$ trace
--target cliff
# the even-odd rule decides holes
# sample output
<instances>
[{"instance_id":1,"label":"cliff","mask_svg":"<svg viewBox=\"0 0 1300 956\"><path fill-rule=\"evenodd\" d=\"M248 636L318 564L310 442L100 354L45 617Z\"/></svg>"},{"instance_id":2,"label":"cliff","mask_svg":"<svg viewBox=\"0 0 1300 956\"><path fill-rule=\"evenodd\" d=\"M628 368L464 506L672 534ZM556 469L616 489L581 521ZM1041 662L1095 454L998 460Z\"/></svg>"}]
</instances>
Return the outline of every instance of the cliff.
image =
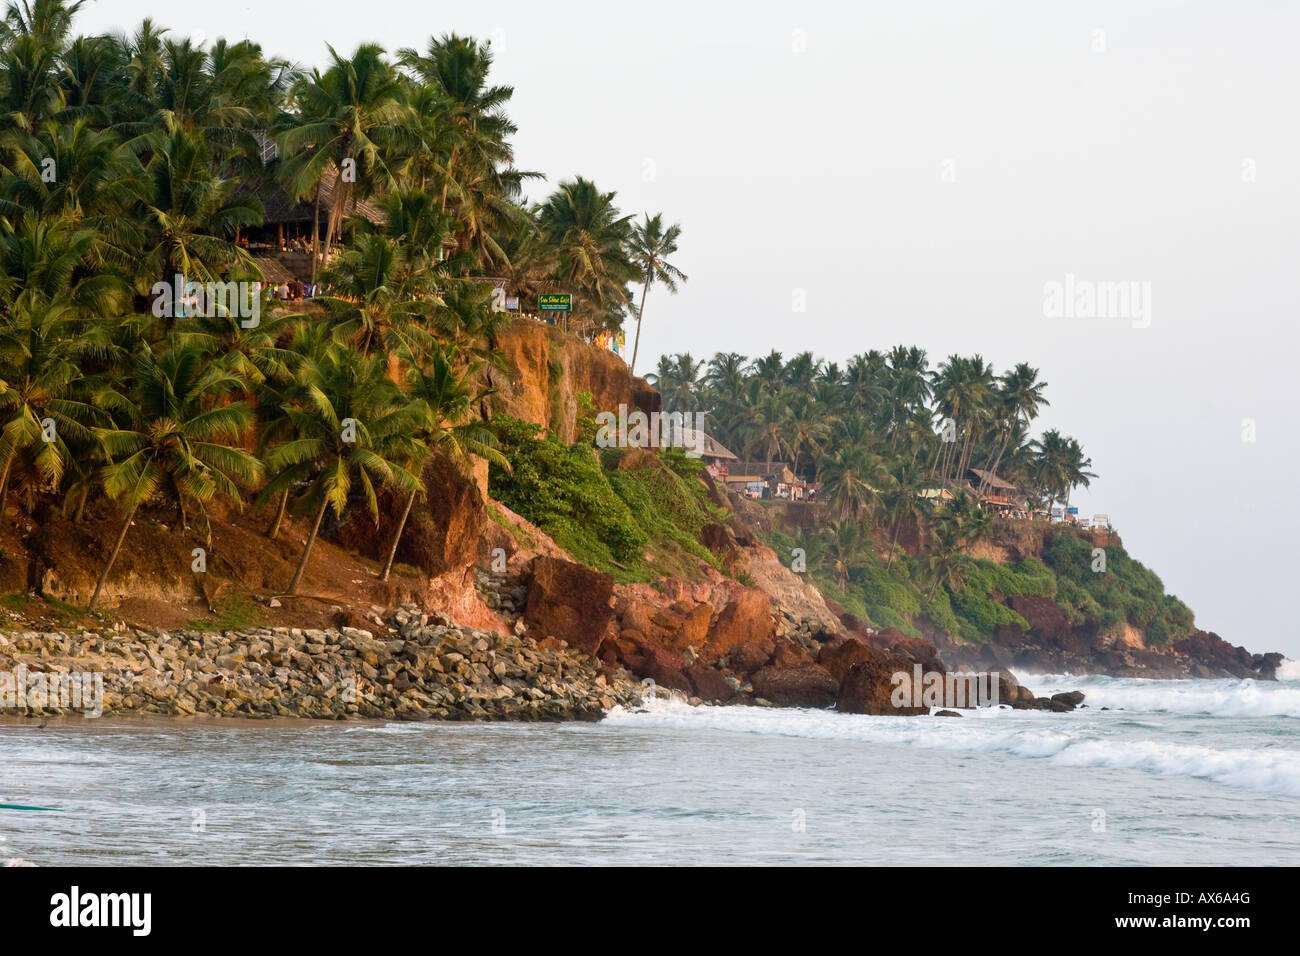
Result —
<instances>
[{"instance_id":1,"label":"cliff","mask_svg":"<svg viewBox=\"0 0 1300 956\"><path fill-rule=\"evenodd\" d=\"M788 566L783 553L789 534L808 533L818 520L812 508L768 507L730 497L690 458L635 449L594 450L575 439L590 412L626 405L653 413L660 397L643 379L632 378L621 358L541 323L520 319L487 344L496 359L481 372L496 391L487 399L515 468L462 472L441 454L430 458L389 581L377 576L404 502L381 490L378 522L356 509L341 523L326 523L299 596L282 594L308 531L305 518L291 516L276 539L268 537L270 511L218 510L182 531L166 509L142 509L104 591L104 613L89 621L82 613L121 516L102 502L77 521L47 504L0 530L0 610L18 627L70 625L220 630L374 626L377 612L409 603L469 628L533 640L541 650L583 655L611 684L631 676L703 701L826 707L864 713L910 713L890 700L890 675L918 667L942 674L950 667L1001 671L1003 700L1016 706L1062 709L1070 704L1039 699L1017 684L1008 669L1113 673L1126 676L1270 676L1281 656L1250 654L1202 631L1158 648L1140 630L1106 627L1086 614L1072 619L1044 593L988 593L987 600L1005 609L1004 622L977 640L919 614L896 626L865 621ZM1051 546L1051 529L1033 526L1006 530L980 553L991 564L1040 560Z\"/></svg>"}]
</instances>

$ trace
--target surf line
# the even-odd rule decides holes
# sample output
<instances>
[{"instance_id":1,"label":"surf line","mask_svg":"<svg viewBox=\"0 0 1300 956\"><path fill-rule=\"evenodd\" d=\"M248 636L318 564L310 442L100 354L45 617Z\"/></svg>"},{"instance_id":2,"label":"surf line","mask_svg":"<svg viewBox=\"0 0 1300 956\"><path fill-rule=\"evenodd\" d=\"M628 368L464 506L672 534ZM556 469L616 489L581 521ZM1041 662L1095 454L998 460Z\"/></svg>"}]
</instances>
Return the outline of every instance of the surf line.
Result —
<instances>
[{"instance_id":1,"label":"surf line","mask_svg":"<svg viewBox=\"0 0 1300 956\"><path fill-rule=\"evenodd\" d=\"M0 804L0 809L35 811L60 812L66 812L59 808L50 808L44 807L4 804Z\"/></svg>"}]
</instances>

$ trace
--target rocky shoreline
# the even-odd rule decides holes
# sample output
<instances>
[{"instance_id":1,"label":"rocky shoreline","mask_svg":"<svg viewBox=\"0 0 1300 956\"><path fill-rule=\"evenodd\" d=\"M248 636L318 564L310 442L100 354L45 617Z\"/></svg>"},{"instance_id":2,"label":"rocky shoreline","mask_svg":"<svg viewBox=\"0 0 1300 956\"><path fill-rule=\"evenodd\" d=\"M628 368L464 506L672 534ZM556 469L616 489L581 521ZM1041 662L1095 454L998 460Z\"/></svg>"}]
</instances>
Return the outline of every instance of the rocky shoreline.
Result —
<instances>
[{"instance_id":1,"label":"rocky shoreline","mask_svg":"<svg viewBox=\"0 0 1300 956\"><path fill-rule=\"evenodd\" d=\"M389 615L385 635L354 627L320 629L260 628L221 632L142 630L59 632L12 632L0 635L0 673L34 675L102 674L102 715L140 714L179 717L199 715L249 718L503 720L545 721L598 719L613 706L639 703L644 689L637 681L561 644L454 626L444 618L407 607ZM26 703L0 711L0 716L52 717L66 715L66 710Z\"/></svg>"},{"instance_id":2,"label":"rocky shoreline","mask_svg":"<svg viewBox=\"0 0 1300 956\"><path fill-rule=\"evenodd\" d=\"M614 706L639 706L647 696L682 698L691 704L835 708L846 713L914 716L932 712L930 707L902 707L891 699L891 676L922 664L940 674L945 670L926 642L836 641L823 647L819 665L795 658L756 670L760 655L747 667L740 662L752 647L743 644L711 666L690 664L691 683L677 687L644 677L550 637L539 642L518 632L507 634L453 625L445 616L409 605L386 613L375 607L367 619L376 629L345 626L320 629L255 627L223 632L184 630L34 631L0 633L0 717L54 718L78 711L99 716L215 717L332 719L535 721L598 720ZM1019 709L1073 710L1082 694L1037 698L1007 672L999 679L1000 703ZM87 696L68 701L66 687L73 674ZM965 708L970 704L943 696L938 706ZM757 671L743 682L730 668ZM62 679L65 690L61 701L53 688Z\"/></svg>"}]
</instances>

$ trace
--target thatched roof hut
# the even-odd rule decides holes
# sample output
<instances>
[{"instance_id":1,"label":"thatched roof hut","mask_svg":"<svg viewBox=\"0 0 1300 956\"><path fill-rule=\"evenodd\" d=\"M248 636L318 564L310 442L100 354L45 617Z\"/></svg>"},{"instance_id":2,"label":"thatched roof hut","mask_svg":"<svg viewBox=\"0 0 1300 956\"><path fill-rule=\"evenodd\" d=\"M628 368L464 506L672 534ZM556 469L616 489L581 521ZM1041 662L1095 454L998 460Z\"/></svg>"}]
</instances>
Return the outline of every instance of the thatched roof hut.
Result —
<instances>
[{"instance_id":1,"label":"thatched roof hut","mask_svg":"<svg viewBox=\"0 0 1300 956\"><path fill-rule=\"evenodd\" d=\"M264 199L265 216L263 221L265 226L311 223L315 212L315 199L306 199L297 203L290 203L285 190L280 188ZM375 225L381 225L386 221L382 209L367 200L359 199L354 195L344 213L344 218L353 215L359 215ZM336 176L332 167L322 178L320 186L320 214L323 221L327 220L334 205Z\"/></svg>"}]
</instances>

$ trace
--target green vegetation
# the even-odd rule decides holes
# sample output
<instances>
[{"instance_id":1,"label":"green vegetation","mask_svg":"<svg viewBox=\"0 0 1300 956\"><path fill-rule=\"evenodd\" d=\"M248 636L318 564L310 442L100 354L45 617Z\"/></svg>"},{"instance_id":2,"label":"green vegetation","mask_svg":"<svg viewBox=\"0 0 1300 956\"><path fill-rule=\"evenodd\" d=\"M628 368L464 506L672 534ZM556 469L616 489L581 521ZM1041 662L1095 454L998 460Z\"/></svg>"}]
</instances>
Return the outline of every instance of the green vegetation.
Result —
<instances>
[{"instance_id":1,"label":"green vegetation","mask_svg":"<svg viewBox=\"0 0 1300 956\"><path fill-rule=\"evenodd\" d=\"M219 598L214 604L214 616L195 618L186 623L186 627L192 630L209 631L224 631L239 630L257 625L261 619L261 608L241 596L236 595L225 598Z\"/></svg>"},{"instance_id":2,"label":"green vegetation","mask_svg":"<svg viewBox=\"0 0 1300 956\"><path fill-rule=\"evenodd\" d=\"M1094 479L1080 443L1051 429L1032 439L1029 426L1048 402L1038 371L1022 363L1000 375L980 356L951 356L932 368L924 350L900 345L887 352L871 351L853 357L845 366L821 361L806 351L787 360L776 351L752 360L738 353L719 353L705 364L686 353L661 357L655 379L667 410L704 412L710 435L746 459L787 463L801 477L818 485L818 529L801 542L775 532L769 541L784 557L794 546L805 549L809 574L823 591L865 622L915 635L933 627L972 642L988 641L1001 626L1028 626L1007 604L1017 594L1053 598L1076 624L1093 615L1108 629L1128 621L1156 644L1180 638L1191 631L1191 615L1178 599L1164 595L1159 579L1114 547L1106 575L1091 570L1091 544L1061 528L1050 535L1053 546L1043 561L1028 560L1009 566L975 557L994 537L999 525L985 499L996 490L1005 506L1042 514ZM970 471L974 467L1014 486L1012 491ZM920 543L910 555L898 546L900 539Z\"/></svg>"},{"instance_id":3,"label":"green vegetation","mask_svg":"<svg viewBox=\"0 0 1300 956\"><path fill-rule=\"evenodd\" d=\"M703 526L726 518L710 501L700 474L703 464L672 450L661 455L634 450L605 449L599 457L589 441L568 446L542 435L539 427L500 415L491 422L510 470L493 463L489 478L494 497L541 528L576 559L610 573L622 581L649 580L658 575L672 574L695 577L700 560L718 568L718 559L699 543Z\"/></svg>"},{"instance_id":4,"label":"green vegetation","mask_svg":"<svg viewBox=\"0 0 1300 956\"><path fill-rule=\"evenodd\" d=\"M1062 583L1056 600L1075 621L1087 616L1098 617L1104 630L1112 630L1125 622L1143 631L1148 644L1163 646L1188 636L1194 629L1192 612L1176 597L1165 593L1163 584L1157 575L1129 556L1121 546L1105 547L1105 572L1092 570L1094 560L1092 545L1072 535L1055 535L1045 548L1044 560Z\"/></svg>"},{"instance_id":5,"label":"green vegetation","mask_svg":"<svg viewBox=\"0 0 1300 956\"><path fill-rule=\"evenodd\" d=\"M400 513L381 576L390 574L428 452L440 448L465 468L471 454L508 466L478 418L486 395L479 365L496 359L489 343L511 317L493 309L490 277L501 277L531 312L540 292L570 291L575 306L566 327L585 334L619 327L635 310L630 287L684 279L668 261L680 231L655 215L638 225L609 192L580 177L560 182L537 203L526 202L522 187L541 176L516 167L508 108L514 90L490 83L491 45L451 34L391 54L373 43L328 53L320 69L299 69L248 39L197 43L148 21L119 35L75 35L76 0L11 1L0 19L0 439L0 524L16 497L29 512L47 498L80 523L85 510L112 515L119 529L90 602L94 607L132 526L171 510L182 535L205 541L211 503L270 505L276 514L266 534L276 538L289 512L308 518L310 532L287 591L297 590L321 529L359 509L378 523L381 499L397 500ZM640 564L647 536L662 533L685 553L693 549L648 515L634 516L622 499L659 501L631 475L612 485L592 456L533 446L539 459L520 484L569 493L547 518L570 525L562 537L603 562ZM320 286L306 315L275 308L264 290L231 286L220 305L171 302L163 286L264 280L252 243L275 238L266 208L310 207L310 280ZM552 422L560 420L560 366L553 366Z\"/></svg>"}]
</instances>

